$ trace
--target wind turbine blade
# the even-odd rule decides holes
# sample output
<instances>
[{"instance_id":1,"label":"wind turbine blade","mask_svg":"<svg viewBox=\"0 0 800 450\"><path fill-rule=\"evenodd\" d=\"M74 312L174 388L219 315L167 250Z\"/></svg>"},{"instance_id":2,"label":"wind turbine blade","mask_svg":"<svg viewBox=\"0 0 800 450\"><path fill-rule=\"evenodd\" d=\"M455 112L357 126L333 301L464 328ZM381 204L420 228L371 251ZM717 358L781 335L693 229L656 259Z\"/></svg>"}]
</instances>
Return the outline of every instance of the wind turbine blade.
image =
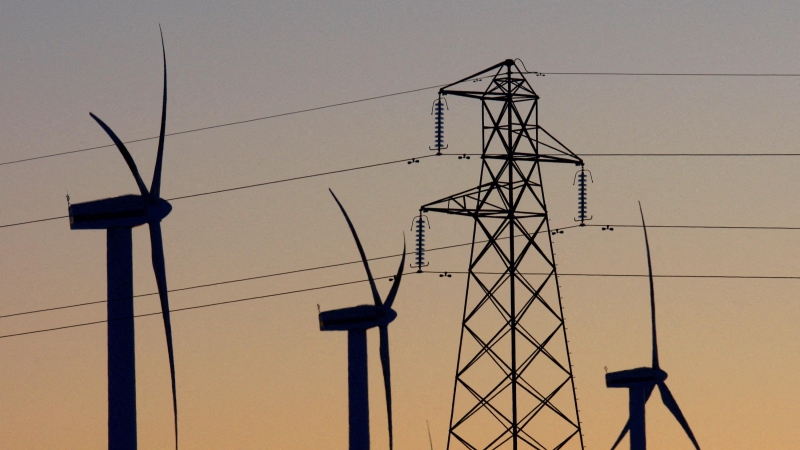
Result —
<instances>
[{"instance_id":1,"label":"wind turbine blade","mask_svg":"<svg viewBox=\"0 0 800 450\"><path fill-rule=\"evenodd\" d=\"M162 114L157 157L153 178L150 191L152 196L155 198L160 198L160 190L163 152L165 136L165 129L167 105L167 72L163 32L160 25L159 26L161 35L162 51L164 71L164 84L163 91Z\"/></svg>"},{"instance_id":2,"label":"wind turbine blade","mask_svg":"<svg viewBox=\"0 0 800 450\"><path fill-rule=\"evenodd\" d=\"M614 450L619 444L625 436L630 430L630 418L626 423L619 436L610 450ZM645 395L645 403L648 401L652 394L654 389L655 389L655 385L651 385L648 389Z\"/></svg>"},{"instance_id":3,"label":"wind turbine blade","mask_svg":"<svg viewBox=\"0 0 800 450\"><path fill-rule=\"evenodd\" d=\"M611 450L614 450L619 444L623 439L628 432L630 428L630 421L629 419L626 423L619 436L611 448Z\"/></svg>"},{"instance_id":4,"label":"wind turbine blade","mask_svg":"<svg viewBox=\"0 0 800 450\"><path fill-rule=\"evenodd\" d=\"M100 119L92 113L90 111L90 116L99 124L110 137L117 147L125 160L135 179L142 196L147 196L148 192L146 187L142 180L134 161L126 147L113 131Z\"/></svg>"},{"instance_id":5,"label":"wind turbine blade","mask_svg":"<svg viewBox=\"0 0 800 450\"><path fill-rule=\"evenodd\" d=\"M433 450L432 437L431 438L430 428L428 420L426 420L427 429L428 433L430 446L430 450Z\"/></svg>"},{"instance_id":6,"label":"wind turbine blade","mask_svg":"<svg viewBox=\"0 0 800 450\"><path fill-rule=\"evenodd\" d=\"M405 237L403 251L399 268L394 280L393 284L387 296L385 303L385 307L391 308L397 293L400 284L400 280L402 276L403 271L406 252L406 248Z\"/></svg>"},{"instance_id":7,"label":"wind turbine blade","mask_svg":"<svg viewBox=\"0 0 800 450\"><path fill-rule=\"evenodd\" d=\"M654 285L650 251L645 222L641 205L641 202L639 202L640 211L644 233L647 253L648 269L650 290L651 310L652 334L653 355L652 358L652 367L659 370L659 364L657 340L656 325L655 300L654 299Z\"/></svg>"},{"instance_id":8,"label":"wind turbine blade","mask_svg":"<svg viewBox=\"0 0 800 450\"><path fill-rule=\"evenodd\" d=\"M666 385L663 381L658 383L659 390L662 398L663 403L664 403L685 431L697 450L701 450L692 432L677 403Z\"/></svg>"},{"instance_id":9,"label":"wind turbine blade","mask_svg":"<svg viewBox=\"0 0 800 450\"><path fill-rule=\"evenodd\" d=\"M392 406L391 391L390 363L389 352L388 327L385 325L379 327L380 337L380 358L383 371L386 396L389 438L389 449L392 450L393 446Z\"/></svg>"},{"instance_id":10,"label":"wind turbine blade","mask_svg":"<svg viewBox=\"0 0 800 450\"><path fill-rule=\"evenodd\" d=\"M382 302L368 264L368 261L355 229L344 208L331 189L329 190L342 212L346 220L353 235L368 277L374 300L376 306L381 306Z\"/></svg>"},{"instance_id":11,"label":"wind turbine blade","mask_svg":"<svg viewBox=\"0 0 800 450\"><path fill-rule=\"evenodd\" d=\"M171 377L174 417L175 439L176 450L178 447L178 426L177 405L176 382L173 345L167 284L160 222L149 222L151 241L152 262L157 283L166 337Z\"/></svg>"}]
</instances>

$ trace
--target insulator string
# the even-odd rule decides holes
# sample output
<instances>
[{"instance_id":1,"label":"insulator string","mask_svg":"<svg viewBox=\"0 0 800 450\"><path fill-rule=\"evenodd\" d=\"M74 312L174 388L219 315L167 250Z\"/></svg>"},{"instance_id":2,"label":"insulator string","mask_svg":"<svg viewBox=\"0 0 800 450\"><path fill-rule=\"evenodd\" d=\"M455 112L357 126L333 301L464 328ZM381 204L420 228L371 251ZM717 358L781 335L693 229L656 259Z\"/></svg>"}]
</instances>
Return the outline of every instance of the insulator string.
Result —
<instances>
[{"instance_id":1,"label":"insulator string","mask_svg":"<svg viewBox=\"0 0 800 450\"><path fill-rule=\"evenodd\" d=\"M431 114L435 116L434 141L434 147L429 147L430 150L437 150L437 155L441 155L441 150L447 149L449 147L444 144L444 110L445 108L449 109L446 101L439 93L439 97L434 101Z\"/></svg>"},{"instance_id":2,"label":"insulator string","mask_svg":"<svg viewBox=\"0 0 800 450\"><path fill-rule=\"evenodd\" d=\"M578 184L578 217L574 219L576 222L580 222L580 226L585 226L585 221L591 220L593 216L588 216L587 195L587 173L589 181L593 182L591 172L585 169L585 168L582 164L580 170L575 175L573 185Z\"/></svg>"},{"instance_id":3,"label":"insulator string","mask_svg":"<svg viewBox=\"0 0 800 450\"><path fill-rule=\"evenodd\" d=\"M416 217L412 223L412 231L416 231L415 254L415 262L410 266L413 268L417 268L417 273L422 273L422 268L428 266L429 263L425 263L425 249L424 244L425 240L424 237L426 225L430 229L430 225L427 217L421 213Z\"/></svg>"}]
</instances>

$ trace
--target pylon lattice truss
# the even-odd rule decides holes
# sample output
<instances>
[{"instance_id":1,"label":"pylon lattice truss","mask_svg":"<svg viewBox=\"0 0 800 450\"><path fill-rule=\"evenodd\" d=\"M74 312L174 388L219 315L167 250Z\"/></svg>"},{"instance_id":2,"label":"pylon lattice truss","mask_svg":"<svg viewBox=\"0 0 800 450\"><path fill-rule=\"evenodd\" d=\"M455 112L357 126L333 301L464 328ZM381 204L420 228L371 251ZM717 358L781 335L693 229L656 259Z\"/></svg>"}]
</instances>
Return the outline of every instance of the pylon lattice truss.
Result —
<instances>
[{"instance_id":1,"label":"pylon lattice truss","mask_svg":"<svg viewBox=\"0 0 800 450\"><path fill-rule=\"evenodd\" d=\"M479 186L422 206L421 210L473 217L475 221L447 449L584 449L571 364L541 174L541 163L550 162L582 165L582 160L538 125L538 97L513 60L506 61L441 89L442 94L473 98L481 100L483 129L482 167Z\"/></svg>"}]
</instances>

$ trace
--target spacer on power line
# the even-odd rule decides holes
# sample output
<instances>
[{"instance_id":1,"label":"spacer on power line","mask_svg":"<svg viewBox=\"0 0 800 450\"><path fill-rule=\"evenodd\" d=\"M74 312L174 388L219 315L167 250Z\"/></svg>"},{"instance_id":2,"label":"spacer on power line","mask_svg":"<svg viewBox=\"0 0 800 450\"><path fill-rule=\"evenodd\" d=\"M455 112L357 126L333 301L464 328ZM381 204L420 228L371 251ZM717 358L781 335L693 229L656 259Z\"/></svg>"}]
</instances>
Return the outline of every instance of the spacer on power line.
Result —
<instances>
[{"instance_id":1,"label":"spacer on power line","mask_svg":"<svg viewBox=\"0 0 800 450\"><path fill-rule=\"evenodd\" d=\"M435 143L434 147L429 147L429 150L437 150L437 155L441 155L441 150L449 148L444 143L444 108L450 109L446 101L440 94L438 98L434 101L431 114L435 116Z\"/></svg>"},{"instance_id":2,"label":"spacer on power line","mask_svg":"<svg viewBox=\"0 0 800 450\"><path fill-rule=\"evenodd\" d=\"M412 223L412 231L416 231L415 262L409 266L413 268L417 268L417 273L422 273L422 268L428 266L430 263L425 263L424 258L425 251L424 244L424 240L425 226L430 229L430 223L428 218L420 210L420 214L416 216Z\"/></svg>"}]
</instances>

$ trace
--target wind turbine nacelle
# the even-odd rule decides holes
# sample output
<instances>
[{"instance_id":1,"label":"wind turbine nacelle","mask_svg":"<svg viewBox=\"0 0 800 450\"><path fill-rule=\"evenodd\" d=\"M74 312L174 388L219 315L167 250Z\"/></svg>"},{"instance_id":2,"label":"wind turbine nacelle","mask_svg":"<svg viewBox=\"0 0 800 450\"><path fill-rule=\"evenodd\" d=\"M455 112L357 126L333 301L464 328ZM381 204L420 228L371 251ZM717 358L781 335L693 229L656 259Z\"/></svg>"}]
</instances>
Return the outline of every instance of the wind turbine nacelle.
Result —
<instances>
[{"instance_id":1,"label":"wind turbine nacelle","mask_svg":"<svg viewBox=\"0 0 800 450\"><path fill-rule=\"evenodd\" d=\"M393 309L371 305L361 305L357 306L322 312L319 315L320 331L343 331L374 328L380 326L386 326L397 317L397 313Z\"/></svg>"},{"instance_id":2,"label":"wind turbine nacelle","mask_svg":"<svg viewBox=\"0 0 800 450\"><path fill-rule=\"evenodd\" d=\"M647 367L639 368L609 373L606 374L606 384L608 388L625 388L649 386L662 382L668 377L667 373L660 369L656 369Z\"/></svg>"},{"instance_id":3,"label":"wind turbine nacelle","mask_svg":"<svg viewBox=\"0 0 800 450\"><path fill-rule=\"evenodd\" d=\"M149 202L144 196L130 194L122 196L69 205L70 228L74 230L89 229L130 228L142 225L151 221L159 221L168 215L173 207L165 200L159 199Z\"/></svg>"}]
</instances>

